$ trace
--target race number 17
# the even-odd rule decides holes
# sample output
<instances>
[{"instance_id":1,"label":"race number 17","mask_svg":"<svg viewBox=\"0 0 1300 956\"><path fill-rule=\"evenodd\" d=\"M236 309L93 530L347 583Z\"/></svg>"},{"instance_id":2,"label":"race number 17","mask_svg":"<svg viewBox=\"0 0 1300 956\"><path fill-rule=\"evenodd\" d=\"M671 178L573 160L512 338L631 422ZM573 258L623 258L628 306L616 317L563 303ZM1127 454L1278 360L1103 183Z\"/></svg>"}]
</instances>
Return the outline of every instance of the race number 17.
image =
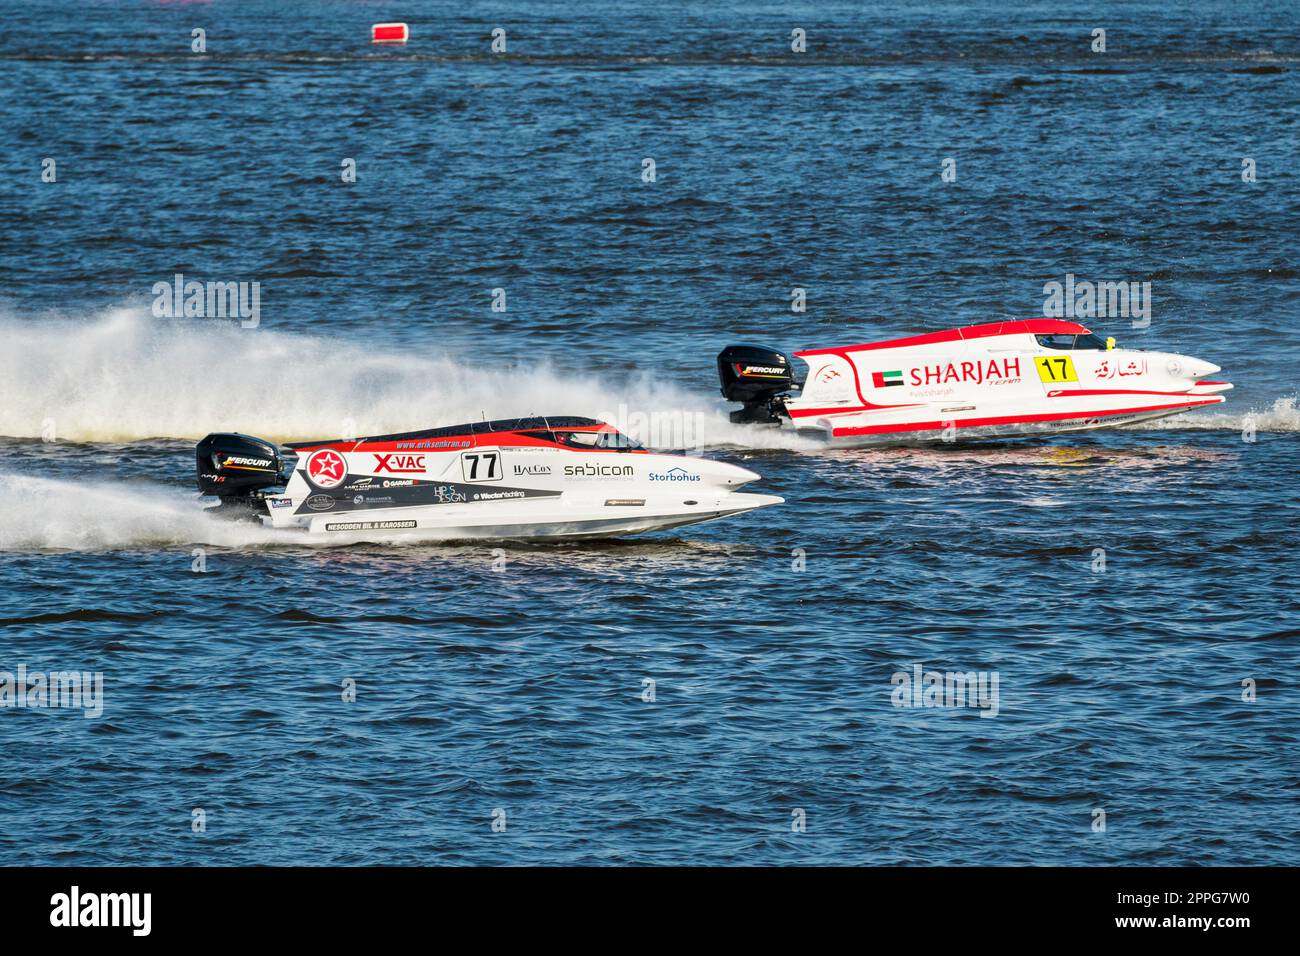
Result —
<instances>
[{"instance_id":1,"label":"race number 17","mask_svg":"<svg viewBox=\"0 0 1300 956\"><path fill-rule=\"evenodd\" d=\"M1069 356L1042 356L1034 358L1041 382L1052 383L1078 381L1072 360Z\"/></svg>"}]
</instances>

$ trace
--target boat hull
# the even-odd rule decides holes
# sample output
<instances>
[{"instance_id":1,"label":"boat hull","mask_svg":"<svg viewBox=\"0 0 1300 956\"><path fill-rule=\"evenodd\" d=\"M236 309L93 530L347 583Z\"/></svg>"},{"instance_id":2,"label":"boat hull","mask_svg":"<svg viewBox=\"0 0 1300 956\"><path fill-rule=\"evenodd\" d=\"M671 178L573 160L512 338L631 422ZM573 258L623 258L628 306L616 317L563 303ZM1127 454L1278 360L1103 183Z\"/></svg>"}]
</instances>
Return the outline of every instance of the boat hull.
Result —
<instances>
[{"instance_id":1,"label":"boat hull","mask_svg":"<svg viewBox=\"0 0 1300 956\"><path fill-rule=\"evenodd\" d=\"M292 443L287 447L295 457L281 490L271 490L289 464L269 441L226 432L208 436L195 450L200 490L221 498L220 512L235 517L253 517L271 528L340 541L412 538L457 539L618 536L686 526L781 503L781 497L739 491L760 476L740 466L699 456L650 453L599 420L569 417L531 417L364 438Z\"/></svg>"},{"instance_id":2,"label":"boat hull","mask_svg":"<svg viewBox=\"0 0 1300 956\"><path fill-rule=\"evenodd\" d=\"M778 399L784 425L839 446L951 441L1083 431L1131 425L1221 403L1232 384L1206 379L1220 367L1186 355L1116 348L1077 324L1046 319L975 326L891 341L795 352L809 367L802 389Z\"/></svg>"}]
</instances>

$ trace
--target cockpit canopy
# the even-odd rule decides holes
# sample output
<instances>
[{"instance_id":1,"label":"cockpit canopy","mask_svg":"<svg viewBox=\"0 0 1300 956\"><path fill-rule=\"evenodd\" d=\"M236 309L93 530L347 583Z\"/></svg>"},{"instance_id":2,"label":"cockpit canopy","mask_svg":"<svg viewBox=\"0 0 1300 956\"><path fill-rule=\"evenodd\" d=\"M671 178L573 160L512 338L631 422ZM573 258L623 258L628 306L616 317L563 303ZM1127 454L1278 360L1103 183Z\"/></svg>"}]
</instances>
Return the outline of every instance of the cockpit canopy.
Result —
<instances>
[{"instance_id":1,"label":"cockpit canopy","mask_svg":"<svg viewBox=\"0 0 1300 956\"><path fill-rule=\"evenodd\" d=\"M1039 334L1035 336L1038 344L1046 348L1058 350L1108 350L1114 346L1105 339L1093 333L1089 332L1084 334Z\"/></svg>"},{"instance_id":2,"label":"cockpit canopy","mask_svg":"<svg viewBox=\"0 0 1300 956\"><path fill-rule=\"evenodd\" d=\"M575 447L620 450L631 450L640 449L644 446L608 425L598 431L554 431L557 442Z\"/></svg>"}]
</instances>

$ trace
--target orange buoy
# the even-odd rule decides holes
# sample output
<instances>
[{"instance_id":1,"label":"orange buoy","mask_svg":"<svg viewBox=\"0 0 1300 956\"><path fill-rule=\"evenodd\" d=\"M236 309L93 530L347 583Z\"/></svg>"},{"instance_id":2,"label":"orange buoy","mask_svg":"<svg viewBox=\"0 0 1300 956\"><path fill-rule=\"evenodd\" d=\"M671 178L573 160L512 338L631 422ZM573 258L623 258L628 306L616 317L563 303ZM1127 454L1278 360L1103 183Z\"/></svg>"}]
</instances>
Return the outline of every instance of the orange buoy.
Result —
<instances>
[{"instance_id":1,"label":"orange buoy","mask_svg":"<svg viewBox=\"0 0 1300 956\"><path fill-rule=\"evenodd\" d=\"M409 37L408 25L402 21L392 23L380 23L372 25L372 43L406 43Z\"/></svg>"}]
</instances>

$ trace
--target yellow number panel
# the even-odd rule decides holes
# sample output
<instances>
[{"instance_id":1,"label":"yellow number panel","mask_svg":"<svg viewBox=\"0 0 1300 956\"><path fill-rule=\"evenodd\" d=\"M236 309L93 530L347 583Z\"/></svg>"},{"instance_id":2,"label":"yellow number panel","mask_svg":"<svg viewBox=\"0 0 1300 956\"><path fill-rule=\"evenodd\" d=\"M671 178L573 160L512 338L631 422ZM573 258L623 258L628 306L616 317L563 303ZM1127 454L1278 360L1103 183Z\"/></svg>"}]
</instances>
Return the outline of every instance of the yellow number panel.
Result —
<instances>
[{"instance_id":1,"label":"yellow number panel","mask_svg":"<svg viewBox=\"0 0 1300 956\"><path fill-rule=\"evenodd\" d=\"M1046 383L1077 382L1078 379L1070 356L1065 355L1035 356L1035 363L1037 367L1040 380Z\"/></svg>"}]
</instances>

